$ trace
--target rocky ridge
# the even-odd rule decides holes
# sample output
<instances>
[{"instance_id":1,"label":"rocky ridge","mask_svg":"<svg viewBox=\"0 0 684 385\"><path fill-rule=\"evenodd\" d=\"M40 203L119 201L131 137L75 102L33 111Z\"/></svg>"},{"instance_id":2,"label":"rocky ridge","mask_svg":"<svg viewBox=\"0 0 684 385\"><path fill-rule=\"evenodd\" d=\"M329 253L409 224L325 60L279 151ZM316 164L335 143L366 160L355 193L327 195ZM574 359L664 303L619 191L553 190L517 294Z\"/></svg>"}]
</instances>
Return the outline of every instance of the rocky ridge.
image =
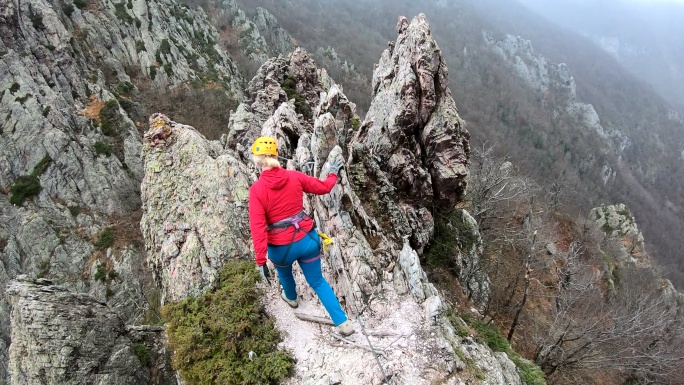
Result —
<instances>
[{"instance_id":1,"label":"rocky ridge","mask_svg":"<svg viewBox=\"0 0 684 385\"><path fill-rule=\"evenodd\" d=\"M336 236L324 269L352 317L377 334L375 342L388 348L384 367L395 381L464 383L458 376L470 364L484 371L482 384L521 383L511 361L466 337L458 336L444 313L449 307L420 268L420 256L429 241L433 226L429 207L454 205L464 191L468 154L467 135L447 87L447 70L423 16L399 22L397 42L384 55L374 80L375 109L361 126L353 105L322 69L318 69L304 49L267 62L246 90L245 100L231 120L230 133L219 142L208 141L191 128L155 114L143 143L136 128L141 124L126 96L141 78L157 87L216 84L233 98L242 98L240 73L216 43L218 38L203 13L171 1L89 2L82 8L35 0L3 8L0 78L2 89L2 187L6 192L21 175L34 174L44 189L18 206L9 204L9 192L0 196L1 235L2 355L9 342L10 370L7 356L0 357L0 382L16 383L49 375L53 383L105 383L176 382L172 375L156 374L131 355L132 344L140 343L160 353L163 342L158 329L142 330L122 325L139 321L150 305L149 276L154 275L165 300L175 300L208 289L219 266L233 258L251 258L244 217L246 185L256 177L247 165L246 149L257 134L278 136L289 166L321 177L327 174L327 158L342 153L349 169L330 196L306 200L323 230ZM323 380L380 383L381 375L358 363L373 361L371 354L320 343L321 331L312 330L303 338L289 334L284 347L295 347L301 361L294 383L318 383ZM378 197L391 214L369 204L362 192L373 186L358 184L358 172L362 167L372 171L369 182L382 184ZM90 315L98 321L97 340L70 341L52 329L91 331ZM55 347L36 354L34 362L52 362L47 371L20 358L49 340ZM107 368L107 375L93 379L86 373L63 369L66 361L81 367ZM147 273L140 236L134 226L139 205L143 204L141 224L152 274ZM479 299L487 296L486 276L464 285ZM414 175L397 173L399 163L416 172L427 192L408 188ZM23 278L14 281L5 294L5 284L22 273L50 278L63 287ZM303 291L304 307L319 312L312 292ZM470 264L477 265L477 246L462 252ZM98 152L98 141L114 147L114 157ZM37 330L22 327L25 317L40 319ZM68 309L76 309L89 317L64 318ZM276 299L265 304L271 308L285 305ZM114 120L115 135L111 135L107 117ZM277 319L281 326L290 323L285 315ZM378 147L382 156L365 156ZM106 341L107 349L97 350L99 340ZM397 145L405 140L413 154ZM137 185L144 178L141 202ZM111 239L112 232L126 239ZM472 223L463 212L463 223ZM106 300L113 312L99 302ZM389 341L387 330L396 331ZM67 293L65 289L90 295Z\"/></svg>"},{"instance_id":2,"label":"rocky ridge","mask_svg":"<svg viewBox=\"0 0 684 385\"><path fill-rule=\"evenodd\" d=\"M581 101L577 98L575 81L568 68L564 63L557 64L549 62L544 56L534 54L531 41L518 37L507 35L498 40L485 30L483 37L486 46L498 54L512 66L515 74L533 89L544 106L551 102L546 101L552 93L554 99L553 104L556 110L553 114L566 114L574 119L580 128L597 134L600 139L606 142L606 148L614 148L617 155L631 145L631 141L626 134L618 130L602 126L599 116L592 105ZM616 173L614 167L608 163L594 166L603 169L603 181L604 185L615 179ZM586 162L595 162L592 158ZM588 164L583 167L588 169Z\"/></svg>"},{"instance_id":3,"label":"rocky ridge","mask_svg":"<svg viewBox=\"0 0 684 385\"><path fill-rule=\"evenodd\" d=\"M321 177L327 175L328 160L342 153L348 166L330 195L305 198L305 209L313 213L321 231L336 237L323 260L324 273L359 329L363 327L376 347L382 347L381 369L366 364L375 361L372 353L347 345L343 350L326 329L294 318L291 309L279 299L277 291L266 288L266 306L286 335L283 347L291 349L299 362L293 384L344 383L381 384L385 372L394 383L429 384L432 380L453 384L463 383L458 374L472 363L484 372L482 384L520 384L514 364L503 354L495 354L469 337L459 337L444 313L450 306L428 280L419 258L430 239L433 225L429 207L434 204L454 205L464 190L468 156L467 135L446 85L447 72L423 15L410 22L404 18L400 21L399 38L394 46L397 56L410 52L397 66L397 84L377 84L376 102L363 125L355 125L355 107L334 83L325 93L321 74L305 51L298 49L288 58L271 59L264 64L247 88L245 102L238 107L228 135L222 139L223 149L199 136L193 129L158 115L153 117L144 148L144 207L143 226L149 250L161 250L152 260L166 298L175 298L209 288L220 264L234 258L251 258L251 252L240 237L247 199L242 182L257 175L233 163L236 158L248 162L249 143L260 134L278 137L285 165ZM390 175L392 162L401 162L412 170L422 170L423 183L451 187L451 194L432 196L432 187L426 192L402 189L409 174ZM378 200L364 199L361 193L373 188L358 185L355 179L361 164L369 170L368 175L382 180L386 187ZM296 273L302 311L319 316L326 315L300 273ZM405 157L381 153L368 163L360 155L369 148L378 148L390 141L390 133L399 140L390 148ZM385 52L374 78L381 79L395 67L391 49ZM204 215L215 233L204 232L201 221L191 229L180 228L180 224ZM404 141L426 149L425 159L413 156L398 145ZM387 204L397 198L386 222L378 219L382 212L370 203ZM486 299L487 277L476 285L464 285ZM234 242L204 243L217 234L219 238L233 236ZM367 345L361 331L352 337L355 345ZM313 111L311 117L296 112L304 103ZM175 185L193 185L197 188L176 189L164 185L173 180ZM368 134L374 123L389 134ZM183 265L195 272L176 279ZM289 100L283 88L295 89L297 97ZM186 255L197 256L199 265L190 266ZM200 175L225 180L198 182ZM463 224L474 224L467 213L463 212ZM160 216L155 202L165 202ZM166 250L171 250L169 262L164 264ZM420 76L410 71L417 62ZM378 112L390 109L390 117ZM414 92L401 93L402 86ZM390 230L395 223L405 226ZM205 183L219 183L206 189ZM413 248L412 238L421 249ZM477 247L470 251L477 258ZM285 88L285 78L292 80Z\"/></svg>"},{"instance_id":4,"label":"rocky ridge","mask_svg":"<svg viewBox=\"0 0 684 385\"><path fill-rule=\"evenodd\" d=\"M236 0L227 0L218 3L219 14L227 16L234 31L232 33L237 35L237 44L242 54L255 64L260 65L264 63L270 58L282 55L287 56L300 46L296 39L285 30L274 16L262 7L256 7L255 13L251 18L240 7ZM338 82L359 86L367 83L368 79L356 69L355 65L340 57L333 47L329 46L325 48L319 46L310 53L320 68L333 71ZM323 88L327 90L332 83L326 83Z\"/></svg>"},{"instance_id":5,"label":"rocky ridge","mask_svg":"<svg viewBox=\"0 0 684 385\"><path fill-rule=\"evenodd\" d=\"M280 55L285 55L293 51L295 47L294 40L279 24L276 18L265 9L257 6L256 15L251 20L239 6L235 0L227 0L220 3L220 13L226 14L231 19L232 25L238 36L237 40L241 49L248 58L256 63L261 64L272 57Z\"/></svg>"},{"instance_id":6,"label":"rocky ridge","mask_svg":"<svg viewBox=\"0 0 684 385\"><path fill-rule=\"evenodd\" d=\"M644 246L644 238L641 232L638 228L634 217L625 204L618 204L616 205L605 205L592 209L589 215L595 222L597 227L608 236L621 240L619 244L620 252L616 254L619 261L634 263L641 267L651 267L650 259L646 254Z\"/></svg>"}]
</instances>

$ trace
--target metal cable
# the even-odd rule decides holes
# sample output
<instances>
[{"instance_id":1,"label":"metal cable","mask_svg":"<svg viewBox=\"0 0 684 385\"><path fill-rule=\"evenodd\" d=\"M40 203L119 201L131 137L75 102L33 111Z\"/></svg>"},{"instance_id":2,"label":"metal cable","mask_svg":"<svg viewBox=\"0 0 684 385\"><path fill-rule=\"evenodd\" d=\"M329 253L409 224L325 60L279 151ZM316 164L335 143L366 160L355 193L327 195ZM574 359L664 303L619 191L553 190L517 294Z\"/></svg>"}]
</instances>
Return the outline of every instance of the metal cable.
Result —
<instances>
[{"instance_id":1,"label":"metal cable","mask_svg":"<svg viewBox=\"0 0 684 385\"><path fill-rule=\"evenodd\" d=\"M351 286L351 281L346 273L346 270L342 269L338 269L335 265L334 258L330 258L333 270L337 271L338 279L341 277L349 284L348 290L352 291L350 296L348 292L348 297L352 297L352 306L357 315L357 320L361 328L361 331L365 338L371 350L383 376L383 382L389 384L391 383L391 378L388 377L379 359L379 355L373 346L369 338L362 321L361 314L356 304L357 300L354 291ZM314 212L314 215L317 216L317 213Z\"/></svg>"}]
</instances>

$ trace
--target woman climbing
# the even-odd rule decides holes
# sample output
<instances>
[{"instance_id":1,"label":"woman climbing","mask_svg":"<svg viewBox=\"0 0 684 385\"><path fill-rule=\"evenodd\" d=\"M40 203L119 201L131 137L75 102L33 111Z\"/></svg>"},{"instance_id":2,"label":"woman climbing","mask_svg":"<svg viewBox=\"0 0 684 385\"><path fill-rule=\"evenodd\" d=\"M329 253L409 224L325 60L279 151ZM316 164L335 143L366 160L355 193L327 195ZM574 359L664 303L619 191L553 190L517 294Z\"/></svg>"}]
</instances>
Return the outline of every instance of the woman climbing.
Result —
<instances>
[{"instance_id":1,"label":"woman climbing","mask_svg":"<svg viewBox=\"0 0 684 385\"><path fill-rule=\"evenodd\" d=\"M337 182L339 170L344 164L340 155L331 162L330 172L324 182L297 171L283 169L277 159L277 144L275 138L259 137L252 146L253 161L262 171L258 180L250 187L249 200L249 210L250 224L259 272L266 283L268 278L267 255L275 267L282 287L281 298L293 308L298 306L296 286L292 271L293 262L297 261L308 283L314 290L336 326L339 333L345 336L354 333L354 327L348 319L331 287L322 274L320 257L321 245L313 219L303 212L303 192L320 195L329 193Z\"/></svg>"}]
</instances>

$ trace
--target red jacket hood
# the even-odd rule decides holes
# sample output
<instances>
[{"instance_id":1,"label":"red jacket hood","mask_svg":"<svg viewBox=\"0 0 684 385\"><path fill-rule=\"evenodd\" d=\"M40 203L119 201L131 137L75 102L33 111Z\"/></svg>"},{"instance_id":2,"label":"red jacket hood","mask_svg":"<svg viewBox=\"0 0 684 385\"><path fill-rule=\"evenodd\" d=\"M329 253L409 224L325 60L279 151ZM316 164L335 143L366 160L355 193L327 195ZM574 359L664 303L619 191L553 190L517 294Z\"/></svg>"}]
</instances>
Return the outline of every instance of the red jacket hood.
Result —
<instances>
[{"instance_id":1,"label":"red jacket hood","mask_svg":"<svg viewBox=\"0 0 684 385\"><path fill-rule=\"evenodd\" d=\"M263 181L268 187L272 189L279 190L283 188L287 183L289 179L288 174L286 170L280 167L276 167L262 172L259 180Z\"/></svg>"}]
</instances>

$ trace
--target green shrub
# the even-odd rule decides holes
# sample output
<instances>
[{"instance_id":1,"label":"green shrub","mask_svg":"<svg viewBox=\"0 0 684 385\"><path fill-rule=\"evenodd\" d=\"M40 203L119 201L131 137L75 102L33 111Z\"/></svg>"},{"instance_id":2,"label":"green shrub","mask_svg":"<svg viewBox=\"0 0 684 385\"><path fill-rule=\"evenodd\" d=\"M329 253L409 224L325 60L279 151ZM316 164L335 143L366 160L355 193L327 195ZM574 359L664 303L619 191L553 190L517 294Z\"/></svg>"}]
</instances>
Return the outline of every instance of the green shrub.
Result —
<instances>
[{"instance_id":1,"label":"green shrub","mask_svg":"<svg viewBox=\"0 0 684 385\"><path fill-rule=\"evenodd\" d=\"M488 345L493 351L498 352L505 352L507 353L512 350L508 342L498 331L494 326L488 325L478 321L471 321L470 325L476 329L478 336L480 340Z\"/></svg>"},{"instance_id":2,"label":"green shrub","mask_svg":"<svg viewBox=\"0 0 684 385\"><path fill-rule=\"evenodd\" d=\"M142 365L147 367L150 365L151 361L147 347L142 343L133 343L132 348L133 352L137 358L138 358Z\"/></svg>"},{"instance_id":3,"label":"green shrub","mask_svg":"<svg viewBox=\"0 0 684 385\"><path fill-rule=\"evenodd\" d=\"M539 366L532 362L523 358L520 354L513 350L508 342L498 331L494 326L485 324L479 321L473 320L468 317L462 317L466 322L476 330L480 341L487 344L493 351L506 353L511 360L515 363L518 369L521 380L527 385L546 385L545 376L543 372Z\"/></svg>"},{"instance_id":4,"label":"green shrub","mask_svg":"<svg viewBox=\"0 0 684 385\"><path fill-rule=\"evenodd\" d=\"M360 127L360 119L356 116L351 119L352 128L357 129Z\"/></svg>"},{"instance_id":5,"label":"green shrub","mask_svg":"<svg viewBox=\"0 0 684 385\"><path fill-rule=\"evenodd\" d=\"M190 297L179 303L173 303L164 307L163 314L168 323L167 331L170 345L175 352L173 359L173 367L178 371L186 384L277 384L292 374L294 359L290 354L277 348L282 339L273 322L260 307L260 298L263 294L254 286L259 277L251 262L243 261L234 261L226 264L219 276L216 288L198 298ZM251 350L257 355L251 360L247 357Z\"/></svg>"},{"instance_id":6,"label":"green shrub","mask_svg":"<svg viewBox=\"0 0 684 385\"><path fill-rule=\"evenodd\" d=\"M10 93L13 94L20 89L20 85L18 83L14 82L10 87Z\"/></svg>"},{"instance_id":7,"label":"green shrub","mask_svg":"<svg viewBox=\"0 0 684 385\"><path fill-rule=\"evenodd\" d=\"M62 10L68 18L69 17L70 17L74 11L74 6L71 4L63 4L62 6Z\"/></svg>"},{"instance_id":8,"label":"green shrub","mask_svg":"<svg viewBox=\"0 0 684 385\"><path fill-rule=\"evenodd\" d=\"M514 362L519 370L520 379L527 385L546 385L545 375L539 366L532 362L524 359L520 355L515 352L512 354L508 354L510 359Z\"/></svg>"},{"instance_id":9,"label":"green shrub","mask_svg":"<svg viewBox=\"0 0 684 385\"><path fill-rule=\"evenodd\" d=\"M127 81L123 81L123 82L118 83L115 89L116 93L125 95L130 93L130 92L134 90L134 86L132 83Z\"/></svg>"},{"instance_id":10,"label":"green shrub","mask_svg":"<svg viewBox=\"0 0 684 385\"><path fill-rule=\"evenodd\" d=\"M85 0L74 0L73 2L76 7L82 10L86 8L87 6L87 4Z\"/></svg>"},{"instance_id":11,"label":"green shrub","mask_svg":"<svg viewBox=\"0 0 684 385\"><path fill-rule=\"evenodd\" d=\"M170 54L171 52L171 48L168 39L163 39L159 47L159 52L165 54Z\"/></svg>"},{"instance_id":12,"label":"green shrub","mask_svg":"<svg viewBox=\"0 0 684 385\"><path fill-rule=\"evenodd\" d=\"M142 40L138 40L137 42L136 40L136 52L139 53L143 51L146 51L146 48L144 43Z\"/></svg>"},{"instance_id":13,"label":"green shrub","mask_svg":"<svg viewBox=\"0 0 684 385\"><path fill-rule=\"evenodd\" d=\"M45 106L47 107L43 108L42 115L45 117L47 117L51 109L51 107L49 106Z\"/></svg>"},{"instance_id":14,"label":"green shrub","mask_svg":"<svg viewBox=\"0 0 684 385\"><path fill-rule=\"evenodd\" d=\"M38 164L35 165L33 170L31 174L31 176L38 177L44 173L51 162L52 160L49 155L45 155Z\"/></svg>"},{"instance_id":15,"label":"green shrub","mask_svg":"<svg viewBox=\"0 0 684 385\"><path fill-rule=\"evenodd\" d=\"M42 19L43 19L42 15L38 14L32 14L31 16L30 14L30 19L34 28L38 30L43 29L44 29L44 25Z\"/></svg>"},{"instance_id":16,"label":"green shrub","mask_svg":"<svg viewBox=\"0 0 684 385\"><path fill-rule=\"evenodd\" d=\"M434 223L434 233L433 238L424 256L426 266L433 268L441 267L453 270L459 269L455 256L462 250L470 250L478 241L477 236L469 226L462 216L462 211L458 210L454 210L445 212L436 213Z\"/></svg>"},{"instance_id":17,"label":"green shrub","mask_svg":"<svg viewBox=\"0 0 684 385\"><path fill-rule=\"evenodd\" d=\"M436 214L434 220L434 234L429 246L424 255L424 260L427 267L433 268L444 267L452 269L457 269L455 258L459 251L457 232L449 225L449 221L453 213L447 214Z\"/></svg>"},{"instance_id":18,"label":"green shrub","mask_svg":"<svg viewBox=\"0 0 684 385\"><path fill-rule=\"evenodd\" d=\"M150 77L153 81L155 79L157 70L156 66L151 65L149 68Z\"/></svg>"},{"instance_id":19,"label":"green shrub","mask_svg":"<svg viewBox=\"0 0 684 385\"><path fill-rule=\"evenodd\" d=\"M99 264L98 265L96 268L96 271L93 277L94 280L104 282L105 280L106 274L104 266L105 265Z\"/></svg>"},{"instance_id":20,"label":"green shrub","mask_svg":"<svg viewBox=\"0 0 684 385\"><path fill-rule=\"evenodd\" d=\"M32 94L29 93L22 97L19 97L15 98L15 100L22 104L27 101L31 96L32 98Z\"/></svg>"},{"instance_id":21,"label":"green shrub","mask_svg":"<svg viewBox=\"0 0 684 385\"><path fill-rule=\"evenodd\" d=\"M281 85L281 87L286 94L289 99L294 99L295 109L298 113L302 114L305 118L310 119L312 116L312 111L303 95L296 91L296 82L293 78L286 77Z\"/></svg>"},{"instance_id":22,"label":"green shrub","mask_svg":"<svg viewBox=\"0 0 684 385\"><path fill-rule=\"evenodd\" d=\"M172 64L170 63L165 63L163 66L164 69L166 74L169 76L173 75Z\"/></svg>"},{"instance_id":23,"label":"green shrub","mask_svg":"<svg viewBox=\"0 0 684 385\"><path fill-rule=\"evenodd\" d=\"M69 206L68 208L71 215L75 217L79 215L81 211L81 209L80 207L76 205L77 206Z\"/></svg>"},{"instance_id":24,"label":"green shrub","mask_svg":"<svg viewBox=\"0 0 684 385\"><path fill-rule=\"evenodd\" d=\"M94 148L97 156L98 155L105 155L106 157L110 157L111 153L111 147L106 143L101 141L97 141L94 144Z\"/></svg>"},{"instance_id":25,"label":"green shrub","mask_svg":"<svg viewBox=\"0 0 684 385\"><path fill-rule=\"evenodd\" d=\"M98 240L95 244L96 249L101 250L105 249L111 246L114 242L114 237L112 229L108 227L103 230L103 231Z\"/></svg>"},{"instance_id":26,"label":"green shrub","mask_svg":"<svg viewBox=\"0 0 684 385\"><path fill-rule=\"evenodd\" d=\"M104 106L99 113L100 122L102 133L106 136L118 136L120 119L119 110L119 104L117 100L113 99L107 101Z\"/></svg>"},{"instance_id":27,"label":"green shrub","mask_svg":"<svg viewBox=\"0 0 684 385\"><path fill-rule=\"evenodd\" d=\"M133 22L133 17L126 11L126 7L125 3L121 2L123 3L116 3L114 4L116 17L124 22Z\"/></svg>"},{"instance_id":28,"label":"green shrub","mask_svg":"<svg viewBox=\"0 0 684 385\"><path fill-rule=\"evenodd\" d=\"M11 193L10 202L15 205L21 205L25 199L38 195L42 189L39 182L39 176L42 175L52 161L53 160L47 154L34 168L31 174L18 177L10 189Z\"/></svg>"},{"instance_id":29,"label":"green shrub","mask_svg":"<svg viewBox=\"0 0 684 385\"><path fill-rule=\"evenodd\" d=\"M49 272L51 268L51 263L49 259L40 263L38 270L39 270L36 276L36 278L42 278L46 277Z\"/></svg>"}]
</instances>

